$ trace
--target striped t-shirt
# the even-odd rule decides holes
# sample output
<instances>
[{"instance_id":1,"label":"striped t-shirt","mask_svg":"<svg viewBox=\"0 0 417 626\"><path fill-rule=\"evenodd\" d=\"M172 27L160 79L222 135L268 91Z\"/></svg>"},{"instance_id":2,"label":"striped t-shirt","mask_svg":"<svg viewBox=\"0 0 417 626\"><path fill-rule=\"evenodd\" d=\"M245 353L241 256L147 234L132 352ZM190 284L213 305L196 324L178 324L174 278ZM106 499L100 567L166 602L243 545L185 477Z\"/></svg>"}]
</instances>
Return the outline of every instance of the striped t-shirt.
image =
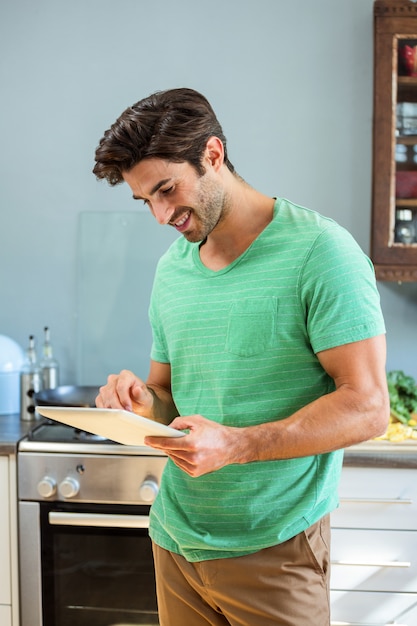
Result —
<instances>
[{"instance_id":1,"label":"striped t-shirt","mask_svg":"<svg viewBox=\"0 0 417 626\"><path fill-rule=\"evenodd\" d=\"M279 198L275 203L273 220L242 255L222 270L213 271L201 264L198 245L180 237L161 259L157 268L150 306L150 318L153 330L152 360L171 364L173 398L181 416L197 414L226 425L246 426L283 419L317 398L334 390L334 383L321 366L315 353L329 348L375 336L385 332L372 265L348 232L332 220ZM243 555L284 541L305 529L338 505L337 489L342 463L342 451L317 456L228 466L200 478L192 478L168 460L159 494L152 508L150 534L156 543L193 561Z\"/></svg>"}]
</instances>

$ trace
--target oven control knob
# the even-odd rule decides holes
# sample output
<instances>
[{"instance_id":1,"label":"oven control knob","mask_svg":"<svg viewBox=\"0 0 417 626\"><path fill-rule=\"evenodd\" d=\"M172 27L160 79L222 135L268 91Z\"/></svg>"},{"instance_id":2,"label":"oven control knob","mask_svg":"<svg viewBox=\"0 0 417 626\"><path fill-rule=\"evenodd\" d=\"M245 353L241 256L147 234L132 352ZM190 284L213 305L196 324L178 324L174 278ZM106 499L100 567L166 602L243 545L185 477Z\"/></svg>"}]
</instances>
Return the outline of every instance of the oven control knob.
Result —
<instances>
[{"instance_id":1,"label":"oven control knob","mask_svg":"<svg viewBox=\"0 0 417 626\"><path fill-rule=\"evenodd\" d=\"M59 488L59 492L62 497L67 498L71 498L77 495L79 491L80 487L79 483L75 478L71 477L67 477L60 483Z\"/></svg>"},{"instance_id":2,"label":"oven control knob","mask_svg":"<svg viewBox=\"0 0 417 626\"><path fill-rule=\"evenodd\" d=\"M50 477L46 476L37 484L37 490L40 496L44 498L48 498L52 496L56 493L56 483L54 479Z\"/></svg>"},{"instance_id":3,"label":"oven control knob","mask_svg":"<svg viewBox=\"0 0 417 626\"><path fill-rule=\"evenodd\" d=\"M159 489L158 483L156 478L149 476L143 482L139 489L139 495L141 499L146 502L152 503L155 499L158 493Z\"/></svg>"}]
</instances>

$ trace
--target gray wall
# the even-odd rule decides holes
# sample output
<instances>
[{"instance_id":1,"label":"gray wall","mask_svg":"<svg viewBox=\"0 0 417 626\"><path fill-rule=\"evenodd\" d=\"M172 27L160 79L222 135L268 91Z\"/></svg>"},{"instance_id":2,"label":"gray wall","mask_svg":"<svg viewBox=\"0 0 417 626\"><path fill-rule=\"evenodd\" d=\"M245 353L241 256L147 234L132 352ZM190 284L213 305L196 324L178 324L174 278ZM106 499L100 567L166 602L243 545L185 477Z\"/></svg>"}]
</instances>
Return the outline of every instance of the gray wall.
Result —
<instances>
[{"instance_id":1,"label":"gray wall","mask_svg":"<svg viewBox=\"0 0 417 626\"><path fill-rule=\"evenodd\" d=\"M78 294L80 277L77 271L78 217L86 211L136 211L126 186L114 189L96 181L91 172L95 147L103 132L128 105L156 90L186 85L202 91L211 101L228 136L230 156L240 174L256 187L268 194L284 196L334 218L351 231L365 251L369 252L370 228L372 99L372 0L212 0L209 4L192 0L89 0L70 2L59 0L1 0L0 11L1 150L0 155L0 282L1 288L0 331L24 345L30 332L40 338L44 324L51 326L57 356L62 364L62 383L77 383ZM401 368L417 378L417 284L379 284L388 332L388 368Z\"/></svg>"}]
</instances>

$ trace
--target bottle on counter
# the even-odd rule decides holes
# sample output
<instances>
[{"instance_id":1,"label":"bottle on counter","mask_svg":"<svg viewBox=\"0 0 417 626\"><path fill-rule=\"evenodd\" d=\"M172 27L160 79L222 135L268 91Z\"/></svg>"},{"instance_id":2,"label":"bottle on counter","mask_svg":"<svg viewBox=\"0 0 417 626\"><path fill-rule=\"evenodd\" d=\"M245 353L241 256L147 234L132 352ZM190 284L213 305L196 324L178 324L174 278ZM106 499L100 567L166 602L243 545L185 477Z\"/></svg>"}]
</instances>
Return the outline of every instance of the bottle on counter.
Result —
<instances>
[{"instance_id":1,"label":"bottle on counter","mask_svg":"<svg viewBox=\"0 0 417 626\"><path fill-rule=\"evenodd\" d=\"M40 362L40 365L42 377L42 389L55 389L59 384L59 366L57 360L54 358L52 345L50 339L50 332L49 327L44 327L44 340L42 350L42 358Z\"/></svg>"},{"instance_id":2,"label":"bottle on counter","mask_svg":"<svg viewBox=\"0 0 417 626\"><path fill-rule=\"evenodd\" d=\"M25 361L20 372L20 416L22 420L27 421L40 418L35 409L36 404L34 394L40 391L42 387L41 369L37 361L35 342L35 337L30 334L28 349L27 347Z\"/></svg>"}]
</instances>

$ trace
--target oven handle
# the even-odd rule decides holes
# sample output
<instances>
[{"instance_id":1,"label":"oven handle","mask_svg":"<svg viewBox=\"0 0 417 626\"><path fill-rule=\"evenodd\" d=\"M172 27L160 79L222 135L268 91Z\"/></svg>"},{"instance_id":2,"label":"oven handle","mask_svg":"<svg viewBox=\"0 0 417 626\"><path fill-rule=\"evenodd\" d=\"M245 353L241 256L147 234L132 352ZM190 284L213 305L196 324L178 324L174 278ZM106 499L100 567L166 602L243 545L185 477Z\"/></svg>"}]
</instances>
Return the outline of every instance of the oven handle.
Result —
<instances>
[{"instance_id":1,"label":"oven handle","mask_svg":"<svg viewBox=\"0 0 417 626\"><path fill-rule=\"evenodd\" d=\"M50 525L82 526L87 527L120 528L149 528L149 516L139 515L106 514L82 513L77 513L55 512L51 511L48 516Z\"/></svg>"}]
</instances>

